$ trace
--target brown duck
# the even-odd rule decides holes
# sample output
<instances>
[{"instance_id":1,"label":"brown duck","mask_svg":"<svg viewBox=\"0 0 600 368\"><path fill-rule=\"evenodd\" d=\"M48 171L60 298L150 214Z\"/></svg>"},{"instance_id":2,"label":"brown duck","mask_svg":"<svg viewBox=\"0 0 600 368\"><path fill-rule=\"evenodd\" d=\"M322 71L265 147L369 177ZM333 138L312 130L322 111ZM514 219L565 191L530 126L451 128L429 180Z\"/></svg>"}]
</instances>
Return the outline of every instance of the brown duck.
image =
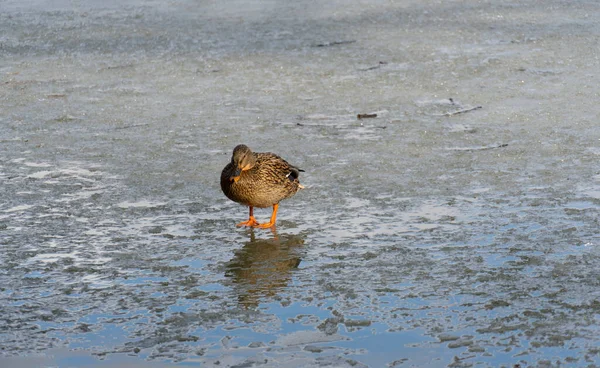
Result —
<instances>
[{"instance_id":1,"label":"brown duck","mask_svg":"<svg viewBox=\"0 0 600 368\"><path fill-rule=\"evenodd\" d=\"M305 188L298 182L299 174L302 170L292 165L274 153L254 153L245 145L241 144L234 148L230 164L226 165L222 172L220 181L223 192L230 199L238 203L249 206L249 219L236 225L239 226L247 226L263 228L268 228L275 225L279 202L294 195L298 190ZM253 213L253 207L265 208L270 206L274 207L269 223L259 224L255 219Z\"/></svg>"}]
</instances>

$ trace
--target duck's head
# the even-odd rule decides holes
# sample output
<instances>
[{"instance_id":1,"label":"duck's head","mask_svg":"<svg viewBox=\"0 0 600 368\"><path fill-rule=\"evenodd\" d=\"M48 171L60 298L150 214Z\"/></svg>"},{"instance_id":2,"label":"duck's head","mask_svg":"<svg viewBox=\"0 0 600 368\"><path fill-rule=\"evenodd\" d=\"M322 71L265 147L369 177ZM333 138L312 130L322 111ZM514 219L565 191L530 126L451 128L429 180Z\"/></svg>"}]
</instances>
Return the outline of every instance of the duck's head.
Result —
<instances>
[{"instance_id":1,"label":"duck's head","mask_svg":"<svg viewBox=\"0 0 600 368\"><path fill-rule=\"evenodd\" d=\"M232 156L231 163L234 168L234 173L230 176L230 180L236 182L240 179L240 176L243 171L251 169L255 165L256 161L256 157L255 156L248 146L241 144L234 148Z\"/></svg>"}]
</instances>

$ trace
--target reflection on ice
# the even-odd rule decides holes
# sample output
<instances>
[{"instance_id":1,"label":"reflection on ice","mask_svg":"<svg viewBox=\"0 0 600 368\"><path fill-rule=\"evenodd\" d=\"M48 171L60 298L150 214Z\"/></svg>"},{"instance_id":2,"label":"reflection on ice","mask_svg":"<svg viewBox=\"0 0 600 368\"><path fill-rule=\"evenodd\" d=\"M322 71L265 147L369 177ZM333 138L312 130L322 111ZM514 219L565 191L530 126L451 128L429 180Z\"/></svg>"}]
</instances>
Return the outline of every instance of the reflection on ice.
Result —
<instances>
[{"instance_id":1,"label":"reflection on ice","mask_svg":"<svg viewBox=\"0 0 600 368\"><path fill-rule=\"evenodd\" d=\"M272 239L257 239L254 229L250 229L250 240L240 249L234 252L234 256L228 263L225 275L233 280L240 305L246 308L255 308L260 304L272 299L289 284L292 277L292 271L298 267L301 261L301 247L304 242L303 238L297 235L278 235L276 229L272 230Z\"/></svg>"}]
</instances>

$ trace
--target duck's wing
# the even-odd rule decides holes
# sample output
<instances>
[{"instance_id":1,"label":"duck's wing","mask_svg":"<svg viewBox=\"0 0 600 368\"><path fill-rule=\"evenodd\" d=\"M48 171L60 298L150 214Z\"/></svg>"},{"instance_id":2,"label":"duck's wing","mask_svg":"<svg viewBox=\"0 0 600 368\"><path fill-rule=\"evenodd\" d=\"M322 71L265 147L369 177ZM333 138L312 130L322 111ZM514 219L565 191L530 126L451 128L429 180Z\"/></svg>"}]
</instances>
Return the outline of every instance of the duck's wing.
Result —
<instances>
[{"instance_id":1,"label":"duck's wing","mask_svg":"<svg viewBox=\"0 0 600 368\"><path fill-rule=\"evenodd\" d=\"M305 171L290 164L282 158L274 153L267 152L265 153L257 153L257 163L260 167L260 171L264 173L264 175L272 180L280 181L286 178L293 182L298 181L300 173Z\"/></svg>"}]
</instances>

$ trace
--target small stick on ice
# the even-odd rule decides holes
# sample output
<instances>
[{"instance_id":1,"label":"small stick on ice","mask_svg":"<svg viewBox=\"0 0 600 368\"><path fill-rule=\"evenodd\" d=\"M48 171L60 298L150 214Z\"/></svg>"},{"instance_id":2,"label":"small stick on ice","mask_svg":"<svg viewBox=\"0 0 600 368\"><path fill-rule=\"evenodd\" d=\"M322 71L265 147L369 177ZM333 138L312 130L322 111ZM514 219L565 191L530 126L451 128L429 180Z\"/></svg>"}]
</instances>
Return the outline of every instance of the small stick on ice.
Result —
<instances>
[{"instance_id":1,"label":"small stick on ice","mask_svg":"<svg viewBox=\"0 0 600 368\"><path fill-rule=\"evenodd\" d=\"M482 108L482 106L475 106L475 107L459 110L452 112L448 112L442 115L447 116L451 116L460 114L472 111L477 110Z\"/></svg>"}]
</instances>

